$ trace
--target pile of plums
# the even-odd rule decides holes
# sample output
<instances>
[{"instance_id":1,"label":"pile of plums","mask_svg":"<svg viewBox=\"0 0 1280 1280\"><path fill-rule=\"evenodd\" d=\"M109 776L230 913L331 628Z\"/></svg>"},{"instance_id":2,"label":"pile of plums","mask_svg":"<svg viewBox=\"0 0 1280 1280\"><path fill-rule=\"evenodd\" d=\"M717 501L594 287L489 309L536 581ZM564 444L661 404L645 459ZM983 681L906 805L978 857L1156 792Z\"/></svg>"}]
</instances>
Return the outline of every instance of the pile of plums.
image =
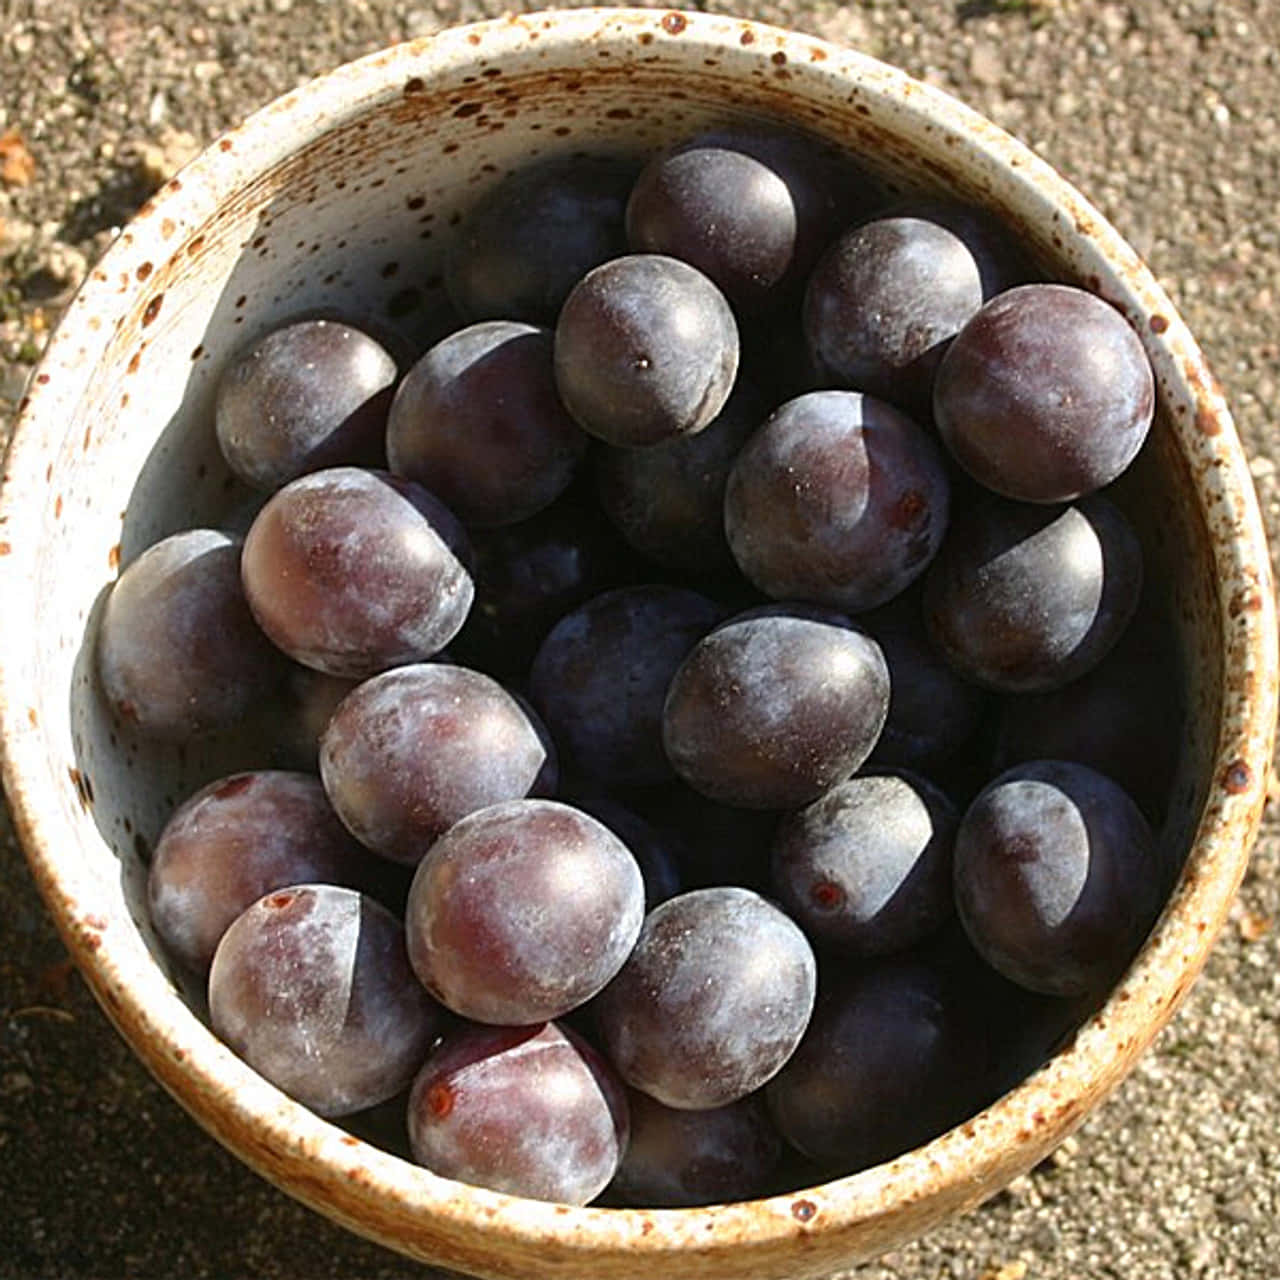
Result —
<instances>
[{"instance_id":1,"label":"pile of plums","mask_svg":"<svg viewBox=\"0 0 1280 1280\"><path fill-rule=\"evenodd\" d=\"M215 779L175 809L150 861L150 918L172 960L207 986L212 1029L273 1084L323 1116L347 1117L397 1100L411 1156L439 1174L526 1196L579 1204L684 1205L742 1199L847 1173L901 1153L977 1111L1040 1063L1120 975L1151 926L1174 877L1152 838L1167 802L1179 716L1170 631L1143 601L1143 548L1108 488L1138 453L1153 417L1154 380L1141 343L1118 310L1087 290L1039 279L1010 232L986 212L935 199L891 202L857 166L802 136L764 130L702 133L632 165L579 154L530 165L490 187L464 218L444 278L457 323L425 352L396 353L348 317L298 320L266 331L222 370L212 425L229 469L261 497L246 533L194 528L162 539L125 567L105 606L96 647L101 690L121 729L169 745L265 723L271 761Z\"/></svg>"}]
</instances>

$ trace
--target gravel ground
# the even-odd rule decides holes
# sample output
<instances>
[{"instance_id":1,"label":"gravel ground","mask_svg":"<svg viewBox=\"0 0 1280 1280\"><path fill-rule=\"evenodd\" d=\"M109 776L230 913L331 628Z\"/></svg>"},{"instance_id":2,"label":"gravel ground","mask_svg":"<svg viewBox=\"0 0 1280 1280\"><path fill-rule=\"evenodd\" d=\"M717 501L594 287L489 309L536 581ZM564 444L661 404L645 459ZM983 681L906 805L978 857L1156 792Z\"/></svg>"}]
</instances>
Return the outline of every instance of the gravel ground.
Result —
<instances>
[{"instance_id":1,"label":"gravel ground","mask_svg":"<svg viewBox=\"0 0 1280 1280\"><path fill-rule=\"evenodd\" d=\"M850 7L754 1L737 10L860 47L959 95L1032 145L1079 185L1144 253L1206 349L1234 405L1274 544L1280 519L1280 443L1266 416L1277 397L1280 204L1280 7L1271 0L965 0L958 4L872 0ZM466 0L168 0L0 0L0 420L7 421L62 305L116 228L175 167L245 113L315 73L386 44L501 10ZM1280 1089L1280 832L1273 804L1231 924L1188 1003L1116 1096L1058 1154L979 1211L857 1272L865 1280L1076 1280L1082 1276L1148 1280L1195 1276L1273 1278L1280 1255ZM209 1139L147 1077L106 1023L67 961L30 883L5 818L0 872L0 1203L0 1275L16 1277L403 1276L432 1274L338 1230L256 1179Z\"/></svg>"}]
</instances>

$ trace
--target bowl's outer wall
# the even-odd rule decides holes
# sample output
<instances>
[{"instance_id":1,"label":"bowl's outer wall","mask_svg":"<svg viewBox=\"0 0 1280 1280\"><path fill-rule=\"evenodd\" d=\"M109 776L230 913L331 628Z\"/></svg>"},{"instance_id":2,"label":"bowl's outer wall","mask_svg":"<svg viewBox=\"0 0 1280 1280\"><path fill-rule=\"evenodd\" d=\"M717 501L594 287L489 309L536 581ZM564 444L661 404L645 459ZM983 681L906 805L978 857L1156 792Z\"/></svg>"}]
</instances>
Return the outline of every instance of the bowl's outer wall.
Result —
<instances>
[{"instance_id":1,"label":"bowl's outer wall","mask_svg":"<svg viewBox=\"0 0 1280 1280\"><path fill-rule=\"evenodd\" d=\"M292 93L217 142L142 211L84 285L38 371L8 458L0 513L6 666L0 676L6 791L34 873L67 943L110 1017L159 1078L208 1130L280 1186L352 1228L412 1255L485 1276L649 1277L667 1259L685 1276L814 1276L883 1250L976 1203L1037 1162L1115 1086L1186 993L1226 915L1260 817L1275 721L1276 637L1269 560L1244 460L1222 397L1186 329L1133 252L1060 177L986 121L890 68L813 39L727 18L653 11L588 10L501 20L385 51ZM319 1120L266 1084L211 1036L170 975L143 912L146 852L176 800L268 737L265 725L248 724L235 740L184 754L130 741L108 720L92 685L93 614L120 568L157 536L254 505L229 479L213 439L209 406L218 371L240 345L287 316L329 307L367 318L419 348L451 324L438 279L457 214L484 186L533 156L584 148L642 152L703 125L762 116L791 121L869 160L892 189L945 189L994 205L1033 246L1051 274L1095 288L1130 317L1151 355L1160 390L1160 420L1123 492L1156 578L1166 585L1185 665L1189 725L1164 846L1191 854L1163 918L1119 989L1060 1054L1011 1095L950 1134L885 1166L791 1196L701 1211L582 1210L518 1200L440 1179Z\"/></svg>"}]
</instances>

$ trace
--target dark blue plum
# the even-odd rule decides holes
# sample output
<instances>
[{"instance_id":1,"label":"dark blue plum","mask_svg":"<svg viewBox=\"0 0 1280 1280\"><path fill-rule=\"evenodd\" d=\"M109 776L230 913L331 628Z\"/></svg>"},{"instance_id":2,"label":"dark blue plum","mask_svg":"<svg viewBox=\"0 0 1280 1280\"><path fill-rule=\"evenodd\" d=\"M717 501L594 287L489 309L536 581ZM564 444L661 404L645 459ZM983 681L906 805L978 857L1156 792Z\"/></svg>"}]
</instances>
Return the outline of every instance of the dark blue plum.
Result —
<instances>
[{"instance_id":1,"label":"dark blue plum","mask_svg":"<svg viewBox=\"0 0 1280 1280\"><path fill-rule=\"evenodd\" d=\"M613 1178L628 1141L629 1124L626 1093L606 1062L573 1031L551 1022L528 1027L498 1027L464 1024L450 1030L431 1052L413 1084L408 1105L408 1133L414 1159L436 1174L509 1194L564 1204L583 1205L596 1197Z\"/></svg>"},{"instance_id":2,"label":"dark blue plum","mask_svg":"<svg viewBox=\"0 0 1280 1280\"><path fill-rule=\"evenodd\" d=\"M1141 342L1120 312L1091 292L1060 284L1029 284L1008 290L987 302L954 339L938 369L934 387L934 416L942 440L960 465L982 485L1011 499L1058 504L1093 492L1117 478L1137 454L1149 431L1155 404L1154 375Z\"/></svg>"},{"instance_id":3,"label":"dark blue plum","mask_svg":"<svg viewBox=\"0 0 1280 1280\"><path fill-rule=\"evenodd\" d=\"M579 500L575 491L528 521L498 529L478 531L473 538L475 598L464 627L451 646L464 662L501 677L523 678L544 638L559 619L589 599L636 576L630 551L613 528L594 506Z\"/></svg>"},{"instance_id":4,"label":"dark blue plum","mask_svg":"<svg viewBox=\"0 0 1280 1280\"><path fill-rule=\"evenodd\" d=\"M673 258L655 254L632 254L608 262L586 275L568 297L557 321L555 337L555 372L560 395L572 416L586 432L616 446L641 447L702 430L722 411L732 388L739 363L738 331L731 309L719 290L697 269Z\"/></svg>"},{"instance_id":5,"label":"dark blue plum","mask_svg":"<svg viewBox=\"0 0 1280 1280\"><path fill-rule=\"evenodd\" d=\"M468 321L505 319L552 325L569 291L589 270L626 252L625 206L636 169L611 157L574 155L557 157L523 168L500 181L475 203L461 225L455 247L446 259L445 287L458 313Z\"/></svg>"},{"instance_id":6,"label":"dark blue plum","mask_svg":"<svg viewBox=\"0 0 1280 1280\"><path fill-rule=\"evenodd\" d=\"M234 357L219 379L215 407L215 428L222 453L233 473L256 489L273 490L306 473L340 465L380 465L383 459L383 438L397 375L396 361L376 340L350 324L313 318L278 327Z\"/></svg>"},{"instance_id":7,"label":"dark blue plum","mask_svg":"<svg viewBox=\"0 0 1280 1280\"><path fill-rule=\"evenodd\" d=\"M619 973L595 1001L593 1010L603 1047L625 1082L671 1107L696 1110L727 1105L757 1090L784 1065L807 1026L816 991L816 961L804 934L783 912L750 890L733 886L690 891L665 901L648 914L634 949Z\"/></svg>"},{"instance_id":8,"label":"dark blue plum","mask_svg":"<svg viewBox=\"0 0 1280 1280\"><path fill-rule=\"evenodd\" d=\"M725 529L734 557L745 576L764 593L780 600L804 600L854 612L870 609L894 597L924 572L941 544L949 518L950 486L941 452L922 428L890 405L855 391L814 391L783 404L746 443L732 468L725 494Z\"/></svg>"},{"instance_id":9,"label":"dark blue plum","mask_svg":"<svg viewBox=\"0 0 1280 1280\"><path fill-rule=\"evenodd\" d=\"M365 846L391 860L415 866L438 836L467 814L498 802L522 798L534 787L549 756L536 727L517 700L488 675L445 663L423 663L394 668L360 683L338 704L320 739L319 768L326 792L343 823Z\"/></svg>"},{"instance_id":10,"label":"dark blue plum","mask_svg":"<svg viewBox=\"0 0 1280 1280\"><path fill-rule=\"evenodd\" d=\"M946 765L976 739L991 697L985 690L961 677L930 642L924 622L921 585L917 584L876 610L859 615L859 623L880 646L889 669L891 691L888 718L868 762L870 766L885 766L930 771Z\"/></svg>"},{"instance_id":11,"label":"dark blue plum","mask_svg":"<svg viewBox=\"0 0 1280 1280\"><path fill-rule=\"evenodd\" d=\"M722 1107L694 1111L668 1107L636 1090L628 1095L631 1126L629 1145L609 1190L611 1200L632 1207L688 1207L748 1200L766 1193L772 1173L782 1157L783 1144L757 1094Z\"/></svg>"},{"instance_id":12,"label":"dark blue plum","mask_svg":"<svg viewBox=\"0 0 1280 1280\"><path fill-rule=\"evenodd\" d=\"M1094 667L1118 640L1136 609L1142 589L1143 559L1139 541L1120 510L1098 494L1064 507L989 500L958 517L926 579L924 590L925 619L931 641L961 676L985 687L1009 693L1037 692L1063 686Z\"/></svg>"},{"instance_id":13,"label":"dark blue plum","mask_svg":"<svg viewBox=\"0 0 1280 1280\"><path fill-rule=\"evenodd\" d=\"M431 490L469 527L493 527L519 523L548 506L567 489L587 449L587 436L576 426L557 395L552 359L553 338L549 329L514 321L485 321L458 330L429 349L409 370L394 397L387 423L387 454L391 471Z\"/></svg>"},{"instance_id":14,"label":"dark blue plum","mask_svg":"<svg viewBox=\"0 0 1280 1280\"><path fill-rule=\"evenodd\" d=\"M169 741L193 738L237 724L270 694L286 666L255 621L241 581L242 549L240 541L216 530L194 529L172 535L151 545L125 568L107 596L95 645L100 686L113 715L146 737Z\"/></svg>"},{"instance_id":15,"label":"dark blue plum","mask_svg":"<svg viewBox=\"0 0 1280 1280\"><path fill-rule=\"evenodd\" d=\"M766 311L795 292L833 229L836 213L832 189L819 152L807 140L779 133L718 131L700 134L661 151L646 164L630 194L626 216L628 239L633 251L668 255L694 265L716 283L736 309L748 314Z\"/></svg>"},{"instance_id":16,"label":"dark blue plum","mask_svg":"<svg viewBox=\"0 0 1280 1280\"><path fill-rule=\"evenodd\" d=\"M1172 633L1168 621L1145 615L1145 604L1111 652L1088 673L1059 690L1007 697L1001 701L995 737L993 769L999 772L1021 762L1038 759L1062 759L1084 764L1112 778L1130 794L1155 827L1163 820L1182 744L1185 709L1182 694L1184 683L1172 646Z\"/></svg>"},{"instance_id":17,"label":"dark blue plum","mask_svg":"<svg viewBox=\"0 0 1280 1280\"><path fill-rule=\"evenodd\" d=\"M1098 994L1120 975L1153 922L1166 887L1150 827L1132 799L1111 779L1085 766L1063 761L1038 761L1020 765L999 776L974 801L962 819L956 840L954 870L958 914L976 950L997 972L1031 990L1062 997Z\"/></svg>"},{"instance_id":18,"label":"dark blue plum","mask_svg":"<svg viewBox=\"0 0 1280 1280\"><path fill-rule=\"evenodd\" d=\"M241 561L244 589L255 618L273 642L300 663L339 677L365 677L394 666L421 661L440 651L461 628L475 592L463 558L470 558L465 534L448 508L422 487L386 473L343 466L296 479L272 496L251 525Z\"/></svg>"},{"instance_id":19,"label":"dark blue plum","mask_svg":"<svg viewBox=\"0 0 1280 1280\"><path fill-rule=\"evenodd\" d=\"M612 831L585 813L559 802L527 799L489 806L456 822L429 850L415 873L405 914L410 961L420 980L442 1004L465 1018L500 1025L532 1024L565 1014L592 998L618 972L636 940L644 914L644 883L635 858Z\"/></svg>"},{"instance_id":20,"label":"dark blue plum","mask_svg":"<svg viewBox=\"0 0 1280 1280\"><path fill-rule=\"evenodd\" d=\"M869 957L907 950L938 930L953 912L952 852L958 817L950 800L927 780L911 776L868 773L836 785L811 804L782 818L773 843L773 880L779 900L817 946L852 956Z\"/></svg>"},{"instance_id":21,"label":"dark blue plum","mask_svg":"<svg viewBox=\"0 0 1280 1280\"><path fill-rule=\"evenodd\" d=\"M667 568L684 573L712 576L737 571L724 530L724 490L734 461L748 438L768 416L765 402L759 393L739 379L723 410L702 431L647 448L628 449L602 446L595 455L595 481L601 507L632 548Z\"/></svg>"},{"instance_id":22,"label":"dark blue plum","mask_svg":"<svg viewBox=\"0 0 1280 1280\"><path fill-rule=\"evenodd\" d=\"M530 675L530 695L572 768L605 785L642 785L669 781L673 775L662 742L662 704L677 668L700 638L721 619L720 608L701 594L675 587L649 585L621 588L599 595L561 619L546 637L535 658Z\"/></svg>"},{"instance_id":23,"label":"dark blue plum","mask_svg":"<svg viewBox=\"0 0 1280 1280\"><path fill-rule=\"evenodd\" d=\"M250 906L228 928L216 949L209 975L209 1006L212 1029L229 1047L280 1089L322 1116L342 1116L377 1105L409 1086L442 1024L442 1011L414 979L407 960L403 925L383 905L351 889L311 883L273 891Z\"/></svg>"},{"instance_id":24,"label":"dark blue plum","mask_svg":"<svg viewBox=\"0 0 1280 1280\"><path fill-rule=\"evenodd\" d=\"M698 643L672 679L663 711L663 741L674 771L692 788L721 803L756 809L781 809L807 804L859 768L872 749L884 723L889 703L889 675L882 653L873 640L857 630L799 616L774 615L738 618L720 627Z\"/></svg>"},{"instance_id":25,"label":"dark blue plum","mask_svg":"<svg viewBox=\"0 0 1280 1280\"><path fill-rule=\"evenodd\" d=\"M964 1020L957 1016L942 976L915 958L891 958L833 979L818 1001L808 1030L789 1062L766 1087L765 1096L776 1127L788 1142L832 1175L848 1174L893 1158L937 1136L969 1113L974 1072L981 1059Z\"/></svg>"},{"instance_id":26,"label":"dark blue plum","mask_svg":"<svg viewBox=\"0 0 1280 1280\"><path fill-rule=\"evenodd\" d=\"M771 893L769 863L778 814L719 803L682 783L676 783L644 796L645 813L669 839L674 849L682 884L689 889L739 884L765 894Z\"/></svg>"}]
</instances>

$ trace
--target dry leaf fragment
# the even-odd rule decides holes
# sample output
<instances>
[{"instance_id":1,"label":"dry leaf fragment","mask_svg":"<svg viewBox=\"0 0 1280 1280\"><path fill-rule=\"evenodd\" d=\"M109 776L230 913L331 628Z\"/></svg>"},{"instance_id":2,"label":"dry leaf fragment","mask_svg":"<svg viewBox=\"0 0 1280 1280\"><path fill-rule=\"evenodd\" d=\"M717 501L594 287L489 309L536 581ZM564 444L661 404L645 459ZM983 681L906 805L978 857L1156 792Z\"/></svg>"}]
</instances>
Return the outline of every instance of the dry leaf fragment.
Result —
<instances>
[{"instance_id":1,"label":"dry leaf fragment","mask_svg":"<svg viewBox=\"0 0 1280 1280\"><path fill-rule=\"evenodd\" d=\"M10 129L0 135L0 181L9 186L27 186L34 176L36 168L35 161L18 130Z\"/></svg>"},{"instance_id":2,"label":"dry leaf fragment","mask_svg":"<svg viewBox=\"0 0 1280 1280\"><path fill-rule=\"evenodd\" d=\"M981 1273L979 1280L1024 1280L1028 1272L1028 1264L1023 1260L1019 1259L997 1266L989 1267Z\"/></svg>"},{"instance_id":3,"label":"dry leaf fragment","mask_svg":"<svg viewBox=\"0 0 1280 1280\"><path fill-rule=\"evenodd\" d=\"M1270 916L1247 909L1245 909L1240 916L1237 927L1240 935L1243 940L1250 943L1260 941L1270 930L1274 922Z\"/></svg>"}]
</instances>

